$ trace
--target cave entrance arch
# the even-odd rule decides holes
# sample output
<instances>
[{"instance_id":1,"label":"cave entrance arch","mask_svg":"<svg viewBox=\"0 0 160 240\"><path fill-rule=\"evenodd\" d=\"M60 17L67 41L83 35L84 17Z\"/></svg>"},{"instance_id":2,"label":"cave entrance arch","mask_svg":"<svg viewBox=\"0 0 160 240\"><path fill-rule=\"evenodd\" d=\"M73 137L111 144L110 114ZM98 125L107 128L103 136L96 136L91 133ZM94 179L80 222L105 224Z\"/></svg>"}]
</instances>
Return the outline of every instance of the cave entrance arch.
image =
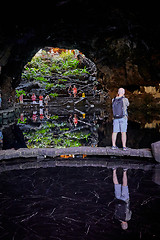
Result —
<instances>
[{"instance_id":1,"label":"cave entrance arch","mask_svg":"<svg viewBox=\"0 0 160 240\"><path fill-rule=\"evenodd\" d=\"M49 47L45 47L37 52L30 62L26 64L22 73L22 79L20 85L15 89L18 95L19 103L22 107L21 115L19 119L20 127L24 133L28 148L37 148L52 147L56 148L63 147L75 147L87 145L97 146L98 142L97 121L100 115L104 115L105 102L101 87L97 80L97 70L95 64L76 48L71 50ZM30 129L26 130L25 124L27 123L30 127Z\"/></svg>"},{"instance_id":2,"label":"cave entrance arch","mask_svg":"<svg viewBox=\"0 0 160 240\"><path fill-rule=\"evenodd\" d=\"M54 96L54 97L58 96L57 89L58 87L61 93L72 95L72 90L67 91L70 85L77 85L78 91L75 97L81 97L84 92L88 90L87 89L98 85L97 76L97 69L95 64L81 52L76 49L69 49L49 47L45 47L40 49L26 65L25 65L23 71L22 69L21 81L20 85L16 88L16 92L20 92L17 95L19 96L24 87L28 91L34 91L34 88L36 88L36 91L39 95L41 91L46 95ZM91 94L93 91L90 90L89 94ZM54 91L55 95L52 95Z\"/></svg>"}]
</instances>

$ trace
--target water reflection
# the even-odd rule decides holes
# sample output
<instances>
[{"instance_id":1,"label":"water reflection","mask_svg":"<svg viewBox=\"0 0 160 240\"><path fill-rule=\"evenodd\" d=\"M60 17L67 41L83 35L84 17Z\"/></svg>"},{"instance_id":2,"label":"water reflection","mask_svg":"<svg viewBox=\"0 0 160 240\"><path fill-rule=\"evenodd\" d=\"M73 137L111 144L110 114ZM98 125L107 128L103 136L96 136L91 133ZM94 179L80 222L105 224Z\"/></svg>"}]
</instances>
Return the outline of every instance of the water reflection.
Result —
<instances>
[{"instance_id":1,"label":"water reflection","mask_svg":"<svg viewBox=\"0 0 160 240\"><path fill-rule=\"evenodd\" d=\"M86 167L82 168L56 167L57 168L38 169L4 172L0 174L0 209L1 213L0 218L0 238L3 239L28 240L47 239L88 239L86 240L97 239L103 240L110 239L130 240L147 239L159 239L160 233L160 222L158 210L160 202L160 186L153 182L154 176L154 169L149 171L130 169L124 172L121 167L116 170L98 167L100 168ZM124 200L115 200L114 185L117 181L126 187L129 186L129 196L127 190L125 190L125 197L122 197L123 192L116 190L116 197ZM123 219L125 223L122 229L120 223ZM121 206L117 202L115 201L121 201Z\"/></svg>"},{"instance_id":2,"label":"water reflection","mask_svg":"<svg viewBox=\"0 0 160 240\"><path fill-rule=\"evenodd\" d=\"M130 201L128 184L127 175L127 169L123 169L123 177L122 184L119 183L117 176L117 169L113 169L113 180L115 193L115 197L117 200L115 204L115 218L119 221L120 221L122 229L125 230L129 229L128 228L128 221L131 219L132 211L130 211Z\"/></svg>"},{"instance_id":3,"label":"water reflection","mask_svg":"<svg viewBox=\"0 0 160 240\"><path fill-rule=\"evenodd\" d=\"M100 107L98 105L92 106L92 104L86 102L81 98L75 102L78 102L75 107L72 97L69 104L64 97L60 97L56 100L52 101L48 99L41 100L43 105L40 107L39 103L35 104L30 103L20 104L12 118L7 112L3 119L0 115L1 146L1 149L7 149L10 147L15 148L28 146L29 147L57 147L84 146L84 145L97 147L95 146L111 146L112 124L112 119L111 119L105 104ZM156 128L151 127L151 125L142 125L137 122L129 121L128 128L128 136L127 145L131 148L150 148L151 143L160 140L160 125L156 125ZM14 144L8 142L13 142L14 136L14 129L16 128L23 133L23 144L15 144L20 140L16 140ZM117 140L117 145L122 148L120 138L119 136ZM77 104L84 102L81 106ZM99 99L97 103L101 103ZM13 126L17 124L17 127Z\"/></svg>"}]
</instances>

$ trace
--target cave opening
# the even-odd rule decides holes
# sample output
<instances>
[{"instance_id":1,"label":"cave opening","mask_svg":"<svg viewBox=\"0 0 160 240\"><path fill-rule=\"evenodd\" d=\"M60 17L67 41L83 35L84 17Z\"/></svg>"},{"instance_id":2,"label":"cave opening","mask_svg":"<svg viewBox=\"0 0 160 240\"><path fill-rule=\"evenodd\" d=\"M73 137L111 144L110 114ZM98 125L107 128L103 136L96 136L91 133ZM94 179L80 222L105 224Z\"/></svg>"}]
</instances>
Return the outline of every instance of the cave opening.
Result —
<instances>
[{"instance_id":1,"label":"cave opening","mask_svg":"<svg viewBox=\"0 0 160 240\"><path fill-rule=\"evenodd\" d=\"M14 101L16 111L14 118L10 117L1 118L1 149L8 149L13 148L17 149L22 147L37 148L54 147L52 148L87 146L106 146L111 145L112 121L111 100L116 94L117 88L108 87L104 86L103 77L97 74L97 65L77 49L73 49L48 47L39 48L37 52L24 67L21 72L21 80L14 92L15 99L9 96L8 102L11 108ZM158 140L160 135L160 125L159 116L153 107L155 102L151 93L158 94L158 90L150 86L143 86L131 85L125 86L126 94L130 101L128 134L129 135L128 146L136 148L143 147L150 147L151 143ZM117 143L121 146L120 136L118 136ZM35 94L35 99L32 95Z\"/></svg>"},{"instance_id":2,"label":"cave opening","mask_svg":"<svg viewBox=\"0 0 160 240\"><path fill-rule=\"evenodd\" d=\"M11 127L12 129L5 128L3 131L3 149L24 147L33 148L53 147L57 148L62 147L92 146L98 146L98 122L107 117L105 101L107 95L103 90L101 85L97 79L97 69L94 63L78 50L76 49L66 49L49 47L45 47L39 50L30 61L24 67L21 77L21 82L16 88L16 93L15 97L16 101L16 106L19 110L16 120L17 124ZM15 132L19 132L19 136L15 136ZM11 137L7 138L9 132ZM9 99L12 105L12 98Z\"/></svg>"}]
</instances>

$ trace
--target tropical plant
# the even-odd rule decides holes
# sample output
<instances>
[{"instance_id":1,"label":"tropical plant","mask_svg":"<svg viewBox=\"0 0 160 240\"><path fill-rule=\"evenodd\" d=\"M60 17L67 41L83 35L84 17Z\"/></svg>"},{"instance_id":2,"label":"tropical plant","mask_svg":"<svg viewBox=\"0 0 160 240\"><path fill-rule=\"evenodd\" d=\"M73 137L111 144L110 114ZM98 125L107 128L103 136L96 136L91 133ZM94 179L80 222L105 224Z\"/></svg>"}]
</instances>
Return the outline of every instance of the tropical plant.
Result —
<instances>
[{"instance_id":1,"label":"tropical plant","mask_svg":"<svg viewBox=\"0 0 160 240\"><path fill-rule=\"evenodd\" d=\"M74 57L74 54L73 53L68 51L67 53L67 51L65 52L63 51L60 55L59 57L63 59L65 61L71 59L75 58Z\"/></svg>"},{"instance_id":2,"label":"tropical plant","mask_svg":"<svg viewBox=\"0 0 160 240\"><path fill-rule=\"evenodd\" d=\"M72 70L67 71L64 73L63 74L64 76L73 75L79 75L79 76L85 73L88 74L89 74L89 73L86 68L86 65L83 69L79 69L79 68Z\"/></svg>"},{"instance_id":3,"label":"tropical plant","mask_svg":"<svg viewBox=\"0 0 160 240\"><path fill-rule=\"evenodd\" d=\"M27 120L27 118L24 118L23 122L20 117L19 119L18 117L17 123L20 124L26 124Z\"/></svg>"},{"instance_id":4,"label":"tropical plant","mask_svg":"<svg viewBox=\"0 0 160 240\"><path fill-rule=\"evenodd\" d=\"M50 93L49 96L54 97L54 98L58 96L58 94L56 93Z\"/></svg>"},{"instance_id":5,"label":"tropical plant","mask_svg":"<svg viewBox=\"0 0 160 240\"><path fill-rule=\"evenodd\" d=\"M16 88L16 97L18 98L23 94L25 97L26 93L24 90L17 90Z\"/></svg>"}]
</instances>

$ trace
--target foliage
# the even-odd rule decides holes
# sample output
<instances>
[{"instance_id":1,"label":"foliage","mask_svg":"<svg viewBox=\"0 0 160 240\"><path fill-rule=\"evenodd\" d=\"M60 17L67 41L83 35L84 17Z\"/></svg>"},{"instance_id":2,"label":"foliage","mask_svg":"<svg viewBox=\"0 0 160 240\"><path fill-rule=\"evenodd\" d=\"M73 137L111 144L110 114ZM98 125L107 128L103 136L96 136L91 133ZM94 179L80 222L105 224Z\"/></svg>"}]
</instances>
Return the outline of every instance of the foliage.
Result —
<instances>
[{"instance_id":1,"label":"foliage","mask_svg":"<svg viewBox=\"0 0 160 240\"><path fill-rule=\"evenodd\" d=\"M18 117L17 123L20 124L26 124L27 120L27 118L24 118L23 122L20 117L19 119Z\"/></svg>"},{"instance_id":2,"label":"foliage","mask_svg":"<svg viewBox=\"0 0 160 240\"><path fill-rule=\"evenodd\" d=\"M53 83L47 83L45 87L46 90L50 89L55 86L54 85Z\"/></svg>"},{"instance_id":3,"label":"foliage","mask_svg":"<svg viewBox=\"0 0 160 240\"><path fill-rule=\"evenodd\" d=\"M80 140L80 139L84 139L88 140L89 135L90 137L90 133L88 134L86 134L82 132L71 132L73 133L69 132L71 133L65 133L65 137L66 135L67 137Z\"/></svg>"},{"instance_id":4,"label":"foliage","mask_svg":"<svg viewBox=\"0 0 160 240\"><path fill-rule=\"evenodd\" d=\"M56 73L61 73L60 69L61 71L61 69L57 64L53 63L50 69L51 72Z\"/></svg>"},{"instance_id":5,"label":"foliage","mask_svg":"<svg viewBox=\"0 0 160 240\"><path fill-rule=\"evenodd\" d=\"M66 90L66 84L69 85L68 80L70 83L70 78L64 76L72 75L76 75L76 78L84 74L89 74L86 68L79 68L79 61L77 60L72 52L63 52L59 55L53 56L48 52L42 51L42 54L34 57L32 59L25 67L22 75L22 79L29 81L37 81L41 83L42 88L46 90L48 95L54 98L58 96L58 90ZM62 122L57 115L53 115L44 124L43 120L39 128L30 129L25 131L25 137L27 144L28 148L36 148L50 147L59 148L81 146L84 141L88 142L89 133L76 131L72 129L68 122ZM22 122L19 118L18 123L26 123L26 119ZM21 93L17 91L17 95L19 93L21 96Z\"/></svg>"},{"instance_id":6,"label":"foliage","mask_svg":"<svg viewBox=\"0 0 160 240\"><path fill-rule=\"evenodd\" d=\"M58 79L59 84L61 82L67 82L67 80L65 79L60 79L62 78Z\"/></svg>"},{"instance_id":7,"label":"foliage","mask_svg":"<svg viewBox=\"0 0 160 240\"><path fill-rule=\"evenodd\" d=\"M17 90L16 88L16 97L21 97L19 96L23 94L25 97L26 93L24 90Z\"/></svg>"},{"instance_id":8,"label":"foliage","mask_svg":"<svg viewBox=\"0 0 160 240\"><path fill-rule=\"evenodd\" d=\"M49 118L51 119L55 119L55 120L59 119L59 116L58 115L54 115Z\"/></svg>"},{"instance_id":9,"label":"foliage","mask_svg":"<svg viewBox=\"0 0 160 240\"><path fill-rule=\"evenodd\" d=\"M53 97L57 97L59 95L56 93L50 93L49 96Z\"/></svg>"},{"instance_id":10,"label":"foliage","mask_svg":"<svg viewBox=\"0 0 160 240\"><path fill-rule=\"evenodd\" d=\"M74 58L74 54L71 52L62 52L59 57L63 59L65 61L69 60Z\"/></svg>"},{"instance_id":11,"label":"foliage","mask_svg":"<svg viewBox=\"0 0 160 240\"><path fill-rule=\"evenodd\" d=\"M87 141L90 134L88 134L81 132L71 132L69 131L69 127L66 127L67 123L58 121L60 120L58 115L54 115L52 116L51 116L49 121L45 122L41 127L40 129L33 129L28 132L25 133L25 138L27 142L27 146L30 148L37 148L50 147L59 148L72 147L81 146L82 145L81 141L85 139Z\"/></svg>"},{"instance_id":12,"label":"foliage","mask_svg":"<svg viewBox=\"0 0 160 240\"><path fill-rule=\"evenodd\" d=\"M24 70L24 72L22 74L22 79L33 80L37 75L37 70L34 68L25 67Z\"/></svg>"},{"instance_id":13,"label":"foliage","mask_svg":"<svg viewBox=\"0 0 160 240\"><path fill-rule=\"evenodd\" d=\"M48 79L47 79L43 77L35 77L35 80L42 82L48 82Z\"/></svg>"},{"instance_id":14,"label":"foliage","mask_svg":"<svg viewBox=\"0 0 160 240\"><path fill-rule=\"evenodd\" d=\"M62 75L66 76L71 75L79 75L79 76L85 73L88 74L90 73L86 70L86 66L82 69L77 69L79 68L72 70L67 71Z\"/></svg>"},{"instance_id":15,"label":"foliage","mask_svg":"<svg viewBox=\"0 0 160 240\"><path fill-rule=\"evenodd\" d=\"M67 70L72 69L76 69L78 66L79 61L75 59L68 59L70 60L62 61L62 69Z\"/></svg>"},{"instance_id":16,"label":"foliage","mask_svg":"<svg viewBox=\"0 0 160 240\"><path fill-rule=\"evenodd\" d=\"M65 76L72 75L80 75L84 73L88 73L89 74L85 67L82 69L78 67L79 61L75 58L73 53L67 52L62 52L59 56L55 56L53 57L49 56L47 52L43 51L42 50L42 55L37 57L38 56L33 57L31 61L26 65L22 74L22 79L30 81L36 80L44 83L50 81L49 78L50 77L54 74L60 74ZM65 79L60 79L57 81L68 81Z\"/></svg>"}]
</instances>

